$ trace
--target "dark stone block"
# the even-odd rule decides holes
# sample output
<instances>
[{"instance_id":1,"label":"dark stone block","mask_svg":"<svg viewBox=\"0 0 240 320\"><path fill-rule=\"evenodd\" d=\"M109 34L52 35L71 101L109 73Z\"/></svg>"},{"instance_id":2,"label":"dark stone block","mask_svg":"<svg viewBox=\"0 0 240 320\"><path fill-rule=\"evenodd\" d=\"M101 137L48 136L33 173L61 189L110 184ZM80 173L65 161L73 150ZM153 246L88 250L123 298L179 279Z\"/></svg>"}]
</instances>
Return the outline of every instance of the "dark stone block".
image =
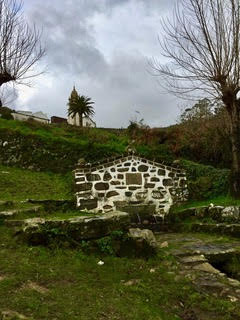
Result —
<instances>
[{"instance_id":1,"label":"dark stone block","mask_svg":"<svg viewBox=\"0 0 240 320\"><path fill-rule=\"evenodd\" d=\"M106 195L103 193L98 193L98 197L100 198L102 198Z\"/></svg>"},{"instance_id":2,"label":"dark stone block","mask_svg":"<svg viewBox=\"0 0 240 320\"><path fill-rule=\"evenodd\" d=\"M129 190L134 191L142 188L140 187L135 187L131 186L130 185Z\"/></svg>"},{"instance_id":3,"label":"dark stone block","mask_svg":"<svg viewBox=\"0 0 240 320\"><path fill-rule=\"evenodd\" d=\"M119 179L124 179L124 175L122 174L118 174L117 177Z\"/></svg>"},{"instance_id":4,"label":"dark stone block","mask_svg":"<svg viewBox=\"0 0 240 320\"><path fill-rule=\"evenodd\" d=\"M137 171L136 168L133 167L132 170L132 172L136 172Z\"/></svg>"},{"instance_id":5,"label":"dark stone block","mask_svg":"<svg viewBox=\"0 0 240 320\"><path fill-rule=\"evenodd\" d=\"M80 201L80 205L79 209L81 210L88 209L86 210L91 210L97 208L98 204L98 203L97 199L90 199L84 200L84 199Z\"/></svg>"},{"instance_id":6,"label":"dark stone block","mask_svg":"<svg viewBox=\"0 0 240 320\"><path fill-rule=\"evenodd\" d=\"M174 178L175 177L175 173L171 172L168 174L169 177Z\"/></svg>"},{"instance_id":7,"label":"dark stone block","mask_svg":"<svg viewBox=\"0 0 240 320\"><path fill-rule=\"evenodd\" d=\"M154 191L156 190L152 191L152 198L155 199L163 199L164 198L163 194L159 191Z\"/></svg>"},{"instance_id":8,"label":"dark stone block","mask_svg":"<svg viewBox=\"0 0 240 320\"><path fill-rule=\"evenodd\" d=\"M150 177L150 174L146 173L143 175L145 177L143 178Z\"/></svg>"},{"instance_id":9,"label":"dark stone block","mask_svg":"<svg viewBox=\"0 0 240 320\"><path fill-rule=\"evenodd\" d=\"M103 178L104 181L108 181L112 179L112 177L109 172L105 172Z\"/></svg>"},{"instance_id":10,"label":"dark stone block","mask_svg":"<svg viewBox=\"0 0 240 320\"><path fill-rule=\"evenodd\" d=\"M150 170L151 173L155 173L156 171L156 169L154 169Z\"/></svg>"},{"instance_id":11,"label":"dark stone block","mask_svg":"<svg viewBox=\"0 0 240 320\"><path fill-rule=\"evenodd\" d=\"M111 172L115 172L117 170L115 168L111 168L110 170Z\"/></svg>"},{"instance_id":12,"label":"dark stone block","mask_svg":"<svg viewBox=\"0 0 240 320\"><path fill-rule=\"evenodd\" d=\"M182 179L183 180L180 180L179 186L182 188L187 187L186 180Z\"/></svg>"},{"instance_id":13,"label":"dark stone block","mask_svg":"<svg viewBox=\"0 0 240 320\"><path fill-rule=\"evenodd\" d=\"M177 173L177 177L184 177L187 176L183 173Z\"/></svg>"},{"instance_id":14,"label":"dark stone block","mask_svg":"<svg viewBox=\"0 0 240 320\"><path fill-rule=\"evenodd\" d=\"M82 183L80 184L76 184L76 191L78 192L82 191L86 191L91 190L92 186L92 183Z\"/></svg>"},{"instance_id":15,"label":"dark stone block","mask_svg":"<svg viewBox=\"0 0 240 320\"><path fill-rule=\"evenodd\" d=\"M126 173L126 184L129 185L141 185L142 183L142 177L141 173Z\"/></svg>"},{"instance_id":16,"label":"dark stone block","mask_svg":"<svg viewBox=\"0 0 240 320\"><path fill-rule=\"evenodd\" d=\"M116 207L122 207L127 205L127 201L115 201L113 202Z\"/></svg>"},{"instance_id":17,"label":"dark stone block","mask_svg":"<svg viewBox=\"0 0 240 320\"><path fill-rule=\"evenodd\" d=\"M146 183L144 186L144 188L154 188L155 186L155 184L153 183Z\"/></svg>"},{"instance_id":18,"label":"dark stone block","mask_svg":"<svg viewBox=\"0 0 240 320\"><path fill-rule=\"evenodd\" d=\"M132 196L132 192L128 192L130 191L126 192L125 193L126 198L127 197L131 197Z\"/></svg>"},{"instance_id":19,"label":"dark stone block","mask_svg":"<svg viewBox=\"0 0 240 320\"><path fill-rule=\"evenodd\" d=\"M152 177L151 180L151 182L159 182L160 180L160 179L156 177Z\"/></svg>"},{"instance_id":20,"label":"dark stone block","mask_svg":"<svg viewBox=\"0 0 240 320\"><path fill-rule=\"evenodd\" d=\"M75 182L84 182L85 180L85 178L83 177L79 177L81 178L77 178L76 177Z\"/></svg>"},{"instance_id":21,"label":"dark stone block","mask_svg":"<svg viewBox=\"0 0 240 320\"><path fill-rule=\"evenodd\" d=\"M124 164L124 167L128 167L132 164L129 162L128 162Z\"/></svg>"},{"instance_id":22,"label":"dark stone block","mask_svg":"<svg viewBox=\"0 0 240 320\"><path fill-rule=\"evenodd\" d=\"M80 197L81 199L85 199L90 198L90 196L93 194L90 192L83 192L85 193L81 193Z\"/></svg>"},{"instance_id":23,"label":"dark stone block","mask_svg":"<svg viewBox=\"0 0 240 320\"><path fill-rule=\"evenodd\" d=\"M143 200L136 200L138 201L135 200L133 201L129 201L129 204L132 205L138 205L143 203Z\"/></svg>"},{"instance_id":24,"label":"dark stone block","mask_svg":"<svg viewBox=\"0 0 240 320\"><path fill-rule=\"evenodd\" d=\"M146 199L147 195L147 191L143 191L145 192L138 192L136 193L136 197L138 200L142 200Z\"/></svg>"},{"instance_id":25,"label":"dark stone block","mask_svg":"<svg viewBox=\"0 0 240 320\"><path fill-rule=\"evenodd\" d=\"M173 184L173 180L171 179L164 179L163 181L163 185L166 186L172 186Z\"/></svg>"},{"instance_id":26,"label":"dark stone block","mask_svg":"<svg viewBox=\"0 0 240 320\"><path fill-rule=\"evenodd\" d=\"M100 175L96 174L87 174L86 177L88 181L100 181L101 180Z\"/></svg>"},{"instance_id":27,"label":"dark stone block","mask_svg":"<svg viewBox=\"0 0 240 320\"><path fill-rule=\"evenodd\" d=\"M98 190L108 190L109 188L109 184L107 183L100 182L95 184L95 189Z\"/></svg>"},{"instance_id":28,"label":"dark stone block","mask_svg":"<svg viewBox=\"0 0 240 320\"><path fill-rule=\"evenodd\" d=\"M106 195L107 198L114 197L114 196L118 196L120 194L118 192L114 191L109 191Z\"/></svg>"},{"instance_id":29,"label":"dark stone block","mask_svg":"<svg viewBox=\"0 0 240 320\"><path fill-rule=\"evenodd\" d=\"M120 168L119 167L118 172L128 172L129 170L129 168Z\"/></svg>"},{"instance_id":30,"label":"dark stone block","mask_svg":"<svg viewBox=\"0 0 240 320\"><path fill-rule=\"evenodd\" d=\"M124 186L116 186L116 189L126 189L128 187Z\"/></svg>"},{"instance_id":31,"label":"dark stone block","mask_svg":"<svg viewBox=\"0 0 240 320\"><path fill-rule=\"evenodd\" d=\"M159 169L158 171L158 175L163 176L165 176L166 175L166 171L163 169Z\"/></svg>"},{"instance_id":32,"label":"dark stone block","mask_svg":"<svg viewBox=\"0 0 240 320\"><path fill-rule=\"evenodd\" d=\"M121 184L118 180L114 180L109 183L112 185L120 185Z\"/></svg>"},{"instance_id":33,"label":"dark stone block","mask_svg":"<svg viewBox=\"0 0 240 320\"><path fill-rule=\"evenodd\" d=\"M113 207L109 205L105 205L103 208L104 210L108 210L113 209Z\"/></svg>"},{"instance_id":34,"label":"dark stone block","mask_svg":"<svg viewBox=\"0 0 240 320\"><path fill-rule=\"evenodd\" d=\"M145 165L141 165L138 167L138 171L141 172L147 172L149 168L149 167Z\"/></svg>"}]
</instances>

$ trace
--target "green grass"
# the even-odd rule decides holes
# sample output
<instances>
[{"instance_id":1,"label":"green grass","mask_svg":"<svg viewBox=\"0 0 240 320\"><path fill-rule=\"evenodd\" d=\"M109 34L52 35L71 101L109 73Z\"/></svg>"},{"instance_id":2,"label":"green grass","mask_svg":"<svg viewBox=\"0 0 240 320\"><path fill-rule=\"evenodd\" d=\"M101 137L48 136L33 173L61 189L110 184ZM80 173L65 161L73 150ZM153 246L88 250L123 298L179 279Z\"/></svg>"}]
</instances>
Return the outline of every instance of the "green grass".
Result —
<instances>
[{"instance_id":1,"label":"green grass","mask_svg":"<svg viewBox=\"0 0 240 320\"><path fill-rule=\"evenodd\" d=\"M52 124L50 125L46 124L42 124L38 122L34 121L26 121L28 122L10 120L0 119L0 129L12 131L20 133L26 136L29 135L34 135L50 142L55 141L60 141L69 142L77 144L84 144L90 141L96 143L104 144L109 143L113 143L115 142L118 147L121 143L127 145L128 139L126 135L123 131L119 130L117 134L107 130L96 128L82 128L63 124L61 126Z\"/></svg>"},{"instance_id":2,"label":"green grass","mask_svg":"<svg viewBox=\"0 0 240 320\"><path fill-rule=\"evenodd\" d=\"M222 196L208 200L196 201L189 201L180 205L174 207L173 212L177 212L181 211L185 209L191 208L195 208L205 206L209 206L210 204L214 204L214 206L240 206L240 200L233 199L232 197L228 196Z\"/></svg>"},{"instance_id":3,"label":"green grass","mask_svg":"<svg viewBox=\"0 0 240 320\"><path fill-rule=\"evenodd\" d=\"M74 218L76 217L83 216L91 217L96 215L96 214L89 212L80 211L76 209L77 210L71 210L64 212L58 210L58 211L51 212L47 212L43 209L37 212L34 212L34 210L31 212L21 212L15 215L11 220L22 220L32 218L41 218L49 220L58 220Z\"/></svg>"},{"instance_id":4,"label":"green grass","mask_svg":"<svg viewBox=\"0 0 240 320\"><path fill-rule=\"evenodd\" d=\"M29 170L27 170L0 165L0 200L8 200L15 201L13 200L40 199L71 199L73 196L72 185L73 187L73 177L71 173L65 175L43 172L36 172Z\"/></svg>"},{"instance_id":5,"label":"green grass","mask_svg":"<svg viewBox=\"0 0 240 320\"><path fill-rule=\"evenodd\" d=\"M131 320L176 320L185 319L186 313L193 311L197 314L205 315L205 319L227 320L238 319L240 315L238 305L225 300L204 294L194 289L189 281L183 278L176 280L175 275L177 266L171 256L167 256L167 250L163 250L158 256L147 261L142 259L132 259L91 255L87 255L78 250L66 249L58 249L52 250L42 247L29 247L18 242L6 227L0 225L0 259L1 263L0 272L0 310L13 310L37 320L47 319L52 320ZM31 283L40 286L42 293L32 288ZM127 286L124 284L130 280L135 280L135 284ZM105 262L103 266L96 265L100 258ZM149 271L155 269L154 274Z\"/></svg>"}]
</instances>

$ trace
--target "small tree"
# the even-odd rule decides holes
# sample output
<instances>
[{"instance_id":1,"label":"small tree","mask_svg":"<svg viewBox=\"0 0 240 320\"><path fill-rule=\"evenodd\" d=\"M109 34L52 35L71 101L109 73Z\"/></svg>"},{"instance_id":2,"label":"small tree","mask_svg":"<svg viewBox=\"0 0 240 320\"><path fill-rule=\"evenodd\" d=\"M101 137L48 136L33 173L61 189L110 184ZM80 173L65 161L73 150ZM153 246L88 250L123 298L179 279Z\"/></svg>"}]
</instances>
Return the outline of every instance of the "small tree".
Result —
<instances>
[{"instance_id":1,"label":"small tree","mask_svg":"<svg viewBox=\"0 0 240 320\"><path fill-rule=\"evenodd\" d=\"M45 49L41 46L40 39L40 34L36 27L30 28L26 21L24 19L22 12L22 2L17 2L17 0L0 0L0 87L4 84L12 81L15 83L26 84L26 80L31 78L40 73L33 73L32 67L42 58L45 53Z\"/></svg>"},{"instance_id":2,"label":"small tree","mask_svg":"<svg viewBox=\"0 0 240 320\"><path fill-rule=\"evenodd\" d=\"M94 103L89 97L83 95L79 96L78 92L76 91L75 87L74 87L69 98L68 107L69 107L68 112L68 116L71 116L73 119L77 114L79 117L79 124L82 128L83 124L83 116L90 116L94 115L95 112L92 106Z\"/></svg>"},{"instance_id":3,"label":"small tree","mask_svg":"<svg viewBox=\"0 0 240 320\"><path fill-rule=\"evenodd\" d=\"M201 96L207 94L222 101L228 115L230 127L230 134L232 149L232 165L231 176L232 180L231 187L232 195L236 198L240 198L240 101L239 97L240 87L240 4L239 0L179 0L175 10L173 20L168 20L163 22L163 27L166 33L164 40L161 43L163 54L170 59L170 64L162 64L154 61L153 66L157 73L165 77L168 90L180 96L192 94L192 91L199 92Z\"/></svg>"}]
</instances>

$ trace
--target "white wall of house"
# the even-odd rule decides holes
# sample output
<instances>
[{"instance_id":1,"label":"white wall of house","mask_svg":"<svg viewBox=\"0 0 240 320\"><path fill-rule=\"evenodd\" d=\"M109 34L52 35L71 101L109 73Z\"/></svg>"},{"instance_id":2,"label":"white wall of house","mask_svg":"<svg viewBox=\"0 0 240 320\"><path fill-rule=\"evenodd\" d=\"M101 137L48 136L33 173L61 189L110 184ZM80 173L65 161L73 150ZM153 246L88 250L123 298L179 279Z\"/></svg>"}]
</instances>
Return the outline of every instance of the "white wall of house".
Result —
<instances>
[{"instance_id":1,"label":"white wall of house","mask_svg":"<svg viewBox=\"0 0 240 320\"><path fill-rule=\"evenodd\" d=\"M78 126L80 126L80 118L78 114L76 114L73 118L70 114L70 116L68 116L68 124ZM96 127L96 123L90 118L88 117L83 117L83 127Z\"/></svg>"},{"instance_id":2,"label":"white wall of house","mask_svg":"<svg viewBox=\"0 0 240 320\"><path fill-rule=\"evenodd\" d=\"M20 112L15 112L11 113L15 121L16 120L22 121L26 121L31 118L32 118L37 121L43 123L48 124L50 120L48 119L47 115L41 112L41 111L34 113L33 113L29 111L18 111Z\"/></svg>"}]
</instances>

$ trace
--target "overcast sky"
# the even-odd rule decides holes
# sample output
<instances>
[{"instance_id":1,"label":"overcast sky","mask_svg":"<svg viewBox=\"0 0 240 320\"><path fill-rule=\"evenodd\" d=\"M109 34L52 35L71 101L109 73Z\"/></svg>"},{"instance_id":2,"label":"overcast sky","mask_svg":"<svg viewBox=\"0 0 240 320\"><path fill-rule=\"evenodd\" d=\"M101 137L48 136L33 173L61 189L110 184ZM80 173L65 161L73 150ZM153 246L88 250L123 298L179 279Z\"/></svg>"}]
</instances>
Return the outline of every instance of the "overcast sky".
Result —
<instances>
[{"instance_id":1,"label":"overcast sky","mask_svg":"<svg viewBox=\"0 0 240 320\"><path fill-rule=\"evenodd\" d=\"M175 0L24 0L24 12L28 20L36 23L39 28L43 28L43 41L46 45L47 55L41 62L41 66L46 69L46 73L34 80L34 88L18 87L18 98L15 103L16 109L46 112L50 118L53 115L66 117L68 98L74 84L80 94L90 96L95 103L95 114L94 119L99 127L126 127L130 121L143 118L145 123L153 127L165 126L175 122L180 111L179 106L184 103L169 94L163 93L157 78L150 75L151 69L147 61L153 57L161 59L158 37L161 33L160 18L171 14Z\"/></svg>"}]
</instances>

